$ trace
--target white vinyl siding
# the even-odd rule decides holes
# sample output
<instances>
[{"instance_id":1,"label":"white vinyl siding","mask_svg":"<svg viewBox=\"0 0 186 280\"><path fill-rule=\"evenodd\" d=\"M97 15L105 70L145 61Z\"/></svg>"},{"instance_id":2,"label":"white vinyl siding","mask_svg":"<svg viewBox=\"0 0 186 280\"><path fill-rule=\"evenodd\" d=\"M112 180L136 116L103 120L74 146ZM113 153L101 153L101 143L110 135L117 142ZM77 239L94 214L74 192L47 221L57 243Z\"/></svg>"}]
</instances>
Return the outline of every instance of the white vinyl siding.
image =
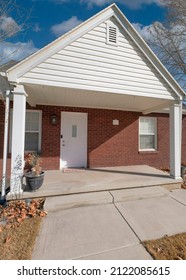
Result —
<instances>
[{"instance_id":1,"label":"white vinyl siding","mask_svg":"<svg viewBox=\"0 0 186 280\"><path fill-rule=\"evenodd\" d=\"M148 117L140 117L139 122L139 150L142 151L156 151L157 149L157 120L156 118Z\"/></svg>"},{"instance_id":2,"label":"white vinyl siding","mask_svg":"<svg viewBox=\"0 0 186 280\"><path fill-rule=\"evenodd\" d=\"M91 90L102 92L108 92L131 95L169 99L173 99L173 95L172 91L167 85L156 69L150 63L145 56L132 41L115 20L111 18L85 34L44 61L30 71L25 74L20 78L20 82L33 84L45 84L49 86L58 86L68 88ZM118 43L117 46L112 44L107 44L107 24L111 26L116 26L117 30Z\"/></svg>"}]
</instances>

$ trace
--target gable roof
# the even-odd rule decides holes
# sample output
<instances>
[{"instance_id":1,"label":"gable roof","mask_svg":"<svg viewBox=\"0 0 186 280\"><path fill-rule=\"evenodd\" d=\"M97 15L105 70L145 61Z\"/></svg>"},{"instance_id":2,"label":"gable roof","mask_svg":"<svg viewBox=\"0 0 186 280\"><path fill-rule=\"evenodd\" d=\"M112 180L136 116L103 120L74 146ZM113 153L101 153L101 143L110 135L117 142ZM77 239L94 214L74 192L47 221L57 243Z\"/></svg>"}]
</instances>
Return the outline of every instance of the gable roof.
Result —
<instances>
[{"instance_id":1,"label":"gable roof","mask_svg":"<svg viewBox=\"0 0 186 280\"><path fill-rule=\"evenodd\" d=\"M160 61L143 39L124 15L117 6L116 4L112 4L100 12L73 29L38 51L14 66L7 70L7 75L10 82L16 83L19 78L30 70L32 69L63 48L76 40L86 33L90 30L97 26L101 23L112 17L114 17L137 47L143 53L147 59L153 66L171 89L173 90L177 97L177 99L181 99L186 96L183 90L167 70Z\"/></svg>"}]
</instances>

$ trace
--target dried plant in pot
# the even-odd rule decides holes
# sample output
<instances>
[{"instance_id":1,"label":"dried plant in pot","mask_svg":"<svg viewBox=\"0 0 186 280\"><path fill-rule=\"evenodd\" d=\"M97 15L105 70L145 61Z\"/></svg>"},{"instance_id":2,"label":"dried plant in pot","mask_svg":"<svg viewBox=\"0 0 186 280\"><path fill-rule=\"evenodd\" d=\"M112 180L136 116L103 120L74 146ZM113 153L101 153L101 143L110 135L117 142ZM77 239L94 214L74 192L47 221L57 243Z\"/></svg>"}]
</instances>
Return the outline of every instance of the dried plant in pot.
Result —
<instances>
[{"instance_id":1,"label":"dried plant in pot","mask_svg":"<svg viewBox=\"0 0 186 280\"><path fill-rule=\"evenodd\" d=\"M186 163L184 162L182 162L181 165L181 173L182 179L186 174Z\"/></svg>"},{"instance_id":2,"label":"dried plant in pot","mask_svg":"<svg viewBox=\"0 0 186 280\"><path fill-rule=\"evenodd\" d=\"M26 174L25 172L26 184L30 191L35 191L41 187L43 183L44 179L44 171L42 171L41 163L42 163L41 157L36 153L30 153L26 155L25 160L25 169L27 170Z\"/></svg>"}]
</instances>

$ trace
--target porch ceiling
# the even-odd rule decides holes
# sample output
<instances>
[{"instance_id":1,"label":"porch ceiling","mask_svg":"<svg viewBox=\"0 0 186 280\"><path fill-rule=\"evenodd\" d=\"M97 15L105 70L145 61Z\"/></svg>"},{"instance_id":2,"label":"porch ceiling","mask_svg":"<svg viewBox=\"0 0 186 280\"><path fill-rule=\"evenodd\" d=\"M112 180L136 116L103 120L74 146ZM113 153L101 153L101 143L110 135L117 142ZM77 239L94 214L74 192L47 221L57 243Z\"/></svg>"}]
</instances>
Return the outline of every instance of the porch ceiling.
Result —
<instances>
[{"instance_id":1,"label":"porch ceiling","mask_svg":"<svg viewBox=\"0 0 186 280\"><path fill-rule=\"evenodd\" d=\"M139 111L147 114L151 112L169 107L174 101L170 100L147 97L132 95L117 94L84 90L76 89L65 88L53 87L41 85L25 85L25 89L28 96L27 101L31 106L40 105L68 106L73 107L79 107L98 108L111 109L133 111Z\"/></svg>"}]
</instances>

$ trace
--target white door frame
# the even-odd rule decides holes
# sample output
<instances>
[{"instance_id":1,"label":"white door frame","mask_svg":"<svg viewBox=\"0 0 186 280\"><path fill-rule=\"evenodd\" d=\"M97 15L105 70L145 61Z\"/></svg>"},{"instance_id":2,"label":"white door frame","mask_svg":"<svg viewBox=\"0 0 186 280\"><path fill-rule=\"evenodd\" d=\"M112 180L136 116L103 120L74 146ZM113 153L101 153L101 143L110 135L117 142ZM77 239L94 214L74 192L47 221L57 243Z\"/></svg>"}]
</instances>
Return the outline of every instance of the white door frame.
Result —
<instances>
[{"instance_id":1,"label":"white door frame","mask_svg":"<svg viewBox=\"0 0 186 280\"><path fill-rule=\"evenodd\" d=\"M62 111L61 114L61 131L60 148L60 169L63 169L64 167L64 165L62 159L62 145L63 137L62 139L63 132L63 128L62 115L64 114L68 115L66 114L80 114L86 116L86 128L85 135L86 139L85 152L86 150L85 155L85 168L87 168L87 155L88 139L88 113L80 112L64 111Z\"/></svg>"}]
</instances>

